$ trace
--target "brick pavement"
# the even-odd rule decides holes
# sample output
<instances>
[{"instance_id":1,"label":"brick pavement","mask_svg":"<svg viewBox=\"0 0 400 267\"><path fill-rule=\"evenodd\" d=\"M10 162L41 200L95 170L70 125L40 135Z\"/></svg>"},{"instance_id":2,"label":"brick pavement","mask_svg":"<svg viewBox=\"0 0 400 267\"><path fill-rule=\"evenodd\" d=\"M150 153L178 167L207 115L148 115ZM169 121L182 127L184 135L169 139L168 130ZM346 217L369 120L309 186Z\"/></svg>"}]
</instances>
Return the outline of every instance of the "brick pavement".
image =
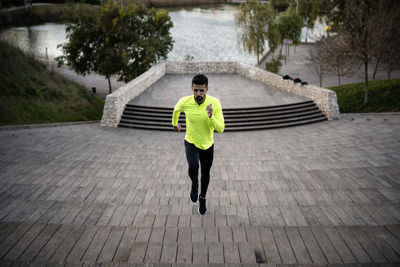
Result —
<instances>
[{"instance_id":1,"label":"brick pavement","mask_svg":"<svg viewBox=\"0 0 400 267\"><path fill-rule=\"evenodd\" d=\"M344 114L341 121L328 121L304 126L262 131L224 133L215 137L215 156L207 198L209 211L205 216L197 215L197 205L189 202L190 181L188 177L183 146L183 134L142 130L103 128L96 124L77 125L58 127L0 131L0 266L24 266L30 263L34 266L89 266L97 264L104 266L239 266L266 266L270 264L287 264L400 263L400 181L400 115Z\"/></svg>"},{"instance_id":2,"label":"brick pavement","mask_svg":"<svg viewBox=\"0 0 400 267\"><path fill-rule=\"evenodd\" d=\"M307 98L286 92L277 88L258 81L249 79L243 76L236 74L207 74L209 82L208 87L209 87L208 94L219 99L223 108L237 108L260 107L289 104L301 102L310 100ZM182 96L191 95L191 82L194 74L167 74L148 88L141 94L130 102L131 104L149 106L169 107L173 108L177 102Z\"/></svg>"}]
</instances>

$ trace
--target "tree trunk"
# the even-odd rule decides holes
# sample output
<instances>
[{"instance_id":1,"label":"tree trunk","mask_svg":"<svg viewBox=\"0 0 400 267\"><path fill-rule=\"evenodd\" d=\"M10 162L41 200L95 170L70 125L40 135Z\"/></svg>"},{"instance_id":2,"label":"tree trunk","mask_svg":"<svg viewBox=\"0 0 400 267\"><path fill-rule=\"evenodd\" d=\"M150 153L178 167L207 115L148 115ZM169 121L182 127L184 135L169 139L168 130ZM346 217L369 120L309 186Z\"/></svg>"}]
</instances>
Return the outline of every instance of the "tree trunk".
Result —
<instances>
[{"instance_id":1,"label":"tree trunk","mask_svg":"<svg viewBox=\"0 0 400 267\"><path fill-rule=\"evenodd\" d=\"M367 105L368 101L368 61L364 63L365 69L365 96L364 101Z\"/></svg>"},{"instance_id":2,"label":"tree trunk","mask_svg":"<svg viewBox=\"0 0 400 267\"><path fill-rule=\"evenodd\" d=\"M372 79L374 80L376 76L377 71L381 58L378 58L374 71Z\"/></svg>"},{"instance_id":3,"label":"tree trunk","mask_svg":"<svg viewBox=\"0 0 400 267\"><path fill-rule=\"evenodd\" d=\"M391 65L389 62L387 69L387 76L388 74L387 79L389 80L391 75L392 69Z\"/></svg>"},{"instance_id":4,"label":"tree trunk","mask_svg":"<svg viewBox=\"0 0 400 267\"><path fill-rule=\"evenodd\" d=\"M306 31L305 42L307 45L308 32L308 28L307 26Z\"/></svg>"},{"instance_id":5,"label":"tree trunk","mask_svg":"<svg viewBox=\"0 0 400 267\"><path fill-rule=\"evenodd\" d=\"M113 93L112 92L112 90L110 78L109 76L106 76L107 80L108 78L109 90L109 94Z\"/></svg>"},{"instance_id":6,"label":"tree trunk","mask_svg":"<svg viewBox=\"0 0 400 267\"><path fill-rule=\"evenodd\" d=\"M320 87L322 87L323 79L324 72L323 67L324 67L323 64L323 63L318 66L320 66L319 73Z\"/></svg>"},{"instance_id":7,"label":"tree trunk","mask_svg":"<svg viewBox=\"0 0 400 267\"><path fill-rule=\"evenodd\" d=\"M259 46L257 41L257 66L259 66Z\"/></svg>"},{"instance_id":8,"label":"tree trunk","mask_svg":"<svg viewBox=\"0 0 400 267\"><path fill-rule=\"evenodd\" d=\"M323 72L321 69L319 76L320 83L320 87L322 87L323 81Z\"/></svg>"}]
</instances>

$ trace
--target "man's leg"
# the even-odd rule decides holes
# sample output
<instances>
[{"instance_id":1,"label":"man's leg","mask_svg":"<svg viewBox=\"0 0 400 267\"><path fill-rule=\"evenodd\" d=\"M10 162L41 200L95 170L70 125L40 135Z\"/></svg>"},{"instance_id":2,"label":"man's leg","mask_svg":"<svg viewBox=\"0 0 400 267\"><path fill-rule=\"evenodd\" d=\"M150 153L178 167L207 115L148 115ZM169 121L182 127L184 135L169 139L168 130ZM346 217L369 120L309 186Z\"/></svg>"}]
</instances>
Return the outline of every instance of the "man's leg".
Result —
<instances>
[{"instance_id":1,"label":"man's leg","mask_svg":"<svg viewBox=\"0 0 400 267\"><path fill-rule=\"evenodd\" d=\"M210 170L212 165L213 159L213 153L214 145L212 145L209 149L205 150L200 150L199 155L200 162L201 166L202 175L201 176L201 192L199 196L199 206L198 211L200 215L205 215L207 211L206 204L206 195L209 182L210 178Z\"/></svg>"},{"instance_id":2,"label":"man's leg","mask_svg":"<svg viewBox=\"0 0 400 267\"><path fill-rule=\"evenodd\" d=\"M213 161L214 143L211 147L206 150L204 150L199 153L199 157L201 166L201 191L200 196L205 199L210 179L210 171Z\"/></svg>"},{"instance_id":3,"label":"man's leg","mask_svg":"<svg viewBox=\"0 0 400 267\"><path fill-rule=\"evenodd\" d=\"M197 149L194 145L190 143L185 140L185 148L186 156L188 163L188 173L190 178L192 182L190 197L192 201L193 202L197 202L198 194L198 180L199 158L199 153Z\"/></svg>"}]
</instances>

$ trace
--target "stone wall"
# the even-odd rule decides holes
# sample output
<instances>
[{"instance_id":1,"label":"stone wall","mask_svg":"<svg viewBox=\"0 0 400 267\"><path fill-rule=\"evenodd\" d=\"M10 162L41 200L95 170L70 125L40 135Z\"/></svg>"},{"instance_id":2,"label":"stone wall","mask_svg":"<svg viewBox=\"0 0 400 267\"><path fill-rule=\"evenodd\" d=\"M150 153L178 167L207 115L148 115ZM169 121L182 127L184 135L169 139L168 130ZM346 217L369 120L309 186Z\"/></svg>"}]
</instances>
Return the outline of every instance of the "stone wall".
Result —
<instances>
[{"instance_id":1,"label":"stone wall","mask_svg":"<svg viewBox=\"0 0 400 267\"><path fill-rule=\"evenodd\" d=\"M119 88L114 92L106 97L106 99L101 122L101 126L116 127L118 126L120 120L126 105L130 101L147 89L151 85L165 75L166 71L166 63L162 62L154 66L144 73L135 79Z\"/></svg>"},{"instance_id":2,"label":"stone wall","mask_svg":"<svg viewBox=\"0 0 400 267\"><path fill-rule=\"evenodd\" d=\"M151 6L160 7L166 7L185 6L201 5L208 4L221 4L225 3L225 0L147 0L147 1Z\"/></svg>"},{"instance_id":3,"label":"stone wall","mask_svg":"<svg viewBox=\"0 0 400 267\"><path fill-rule=\"evenodd\" d=\"M295 84L290 80L283 80L282 76L278 75L256 67L240 62L236 62L236 73L240 74L248 78L260 81L291 93L302 96L314 101L324 115L330 120L335 120L340 119L340 115L339 108L337 104L337 97L336 92L323 88L313 85L307 85L303 86L299 84Z\"/></svg>"},{"instance_id":4,"label":"stone wall","mask_svg":"<svg viewBox=\"0 0 400 267\"><path fill-rule=\"evenodd\" d=\"M236 65L232 62L195 62L185 61L179 62L171 61L167 61L166 72L168 74L195 74L199 73L208 74L213 73L218 74L222 74L226 73L228 74L232 74L236 72Z\"/></svg>"},{"instance_id":5,"label":"stone wall","mask_svg":"<svg viewBox=\"0 0 400 267\"><path fill-rule=\"evenodd\" d=\"M337 104L337 97L335 92L330 90L312 85L301 86L300 84L295 84L289 80L283 80L281 76L264 70L254 66L240 62L176 62L166 61L156 65L129 83L121 87L113 93L107 96L105 105L101 122L101 126L117 127L126 105L129 102L166 74L189 74L202 73L207 74L214 73L218 74L227 73L231 74L236 73L248 78L262 82L294 94L302 96L314 101L314 102L329 120L333 120L340 119L340 115L339 108Z\"/></svg>"}]
</instances>

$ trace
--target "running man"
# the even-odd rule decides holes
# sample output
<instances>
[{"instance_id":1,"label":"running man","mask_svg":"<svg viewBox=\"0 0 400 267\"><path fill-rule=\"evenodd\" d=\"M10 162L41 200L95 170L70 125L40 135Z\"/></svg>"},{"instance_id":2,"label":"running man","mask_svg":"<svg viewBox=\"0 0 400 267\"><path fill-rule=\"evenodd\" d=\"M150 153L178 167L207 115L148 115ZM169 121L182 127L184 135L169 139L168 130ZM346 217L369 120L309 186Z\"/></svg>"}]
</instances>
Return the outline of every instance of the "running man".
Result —
<instances>
[{"instance_id":1,"label":"running man","mask_svg":"<svg viewBox=\"0 0 400 267\"><path fill-rule=\"evenodd\" d=\"M185 150L189 168L188 169L189 176L192 182L190 197L191 201L195 203L199 200L199 206L198 210L199 214L203 215L207 212L206 203L206 195L210 177L210 170L213 161L214 147L214 142L213 138L214 132L214 128L217 132L222 133L225 127L222 109L219 100L211 96L207 95L208 87L208 80L206 76L199 74L192 78L192 89L193 95L182 97L175 106L172 119L172 124L177 132L181 132L181 126L178 122L179 114L185 111L186 121ZM198 178L199 160L201 167L201 189L199 197L198 195Z\"/></svg>"}]
</instances>

